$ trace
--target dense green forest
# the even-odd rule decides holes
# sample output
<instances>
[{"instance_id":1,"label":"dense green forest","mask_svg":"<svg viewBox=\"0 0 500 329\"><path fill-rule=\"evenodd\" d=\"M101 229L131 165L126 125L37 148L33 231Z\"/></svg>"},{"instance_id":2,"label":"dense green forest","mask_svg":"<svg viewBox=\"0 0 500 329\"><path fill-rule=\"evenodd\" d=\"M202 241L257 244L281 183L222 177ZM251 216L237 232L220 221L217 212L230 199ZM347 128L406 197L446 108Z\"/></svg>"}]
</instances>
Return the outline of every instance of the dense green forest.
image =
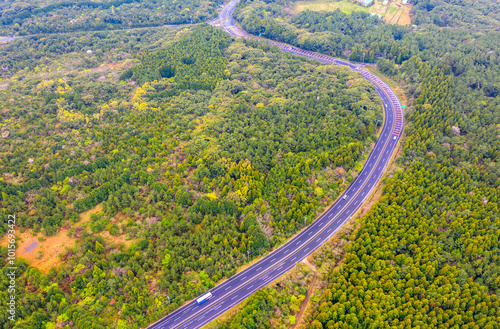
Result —
<instances>
[{"instance_id":1,"label":"dense green forest","mask_svg":"<svg viewBox=\"0 0 500 329\"><path fill-rule=\"evenodd\" d=\"M70 0L50 1L29 0L27 1L9 1L0 5L0 35L22 35L56 33L62 33L76 31L127 29L134 27L145 27L160 26L168 24L180 24L197 23L208 20L214 17L218 7L222 4L223 0L163 0L159 1L119 0L87 1L74 1Z\"/></svg>"},{"instance_id":2,"label":"dense green forest","mask_svg":"<svg viewBox=\"0 0 500 329\"><path fill-rule=\"evenodd\" d=\"M418 1L413 10L414 26L404 27L387 25L362 13L344 14L340 12L303 12L293 17L279 2L243 1L235 13L242 26L254 33L309 49L361 62L373 63L377 63L377 68L406 89L411 105L407 112L407 125L401 157L397 161L399 170L384 182L383 196L362 220L337 269L324 271L325 289L317 292L320 297L307 317L304 328L408 328L412 327L439 328L497 328L500 321L500 220L499 209L500 165L500 86L498 78L500 37L498 33L500 6L486 1L474 2ZM252 310L251 305L265 304L267 297L257 293L249 306L250 299L236 316L244 321L257 321L265 316ZM282 317L277 310L291 306L285 302L272 309L262 308L268 317ZM325 263L336 262L335 252L329 252L330 258L322 258ZM254 328L278 328L272 323L262 323ZM265 293L270 294L280 291L278 287ZM325 254L331 246L325 246Z\"/></svg>"},{"instance_id":3,"label":"dense green forest","mask_svg":"<svg viewBox=\"0 0 500 329\"><path fill-rule=\"evenodd\" d=\"M347 186L375 140L376 126L382 122L382 108L373 86L345 68L322 65L282 53L279 49L251 42L232 42L225 33L207 26L176 32L165 30L78 34L69 36L31 37L6 44L1 51L2 71L1 114L2 148L0 181L3 233L8 214L16 214L19 226L51 237L65 227L78 244L61 255L61 266L44 273L19 259L18 272L18 328L42 328L68 324L80 328L90 328L144 326L234 273L240 264L269 251L315 218L318 212ZM80 213L91 210L90 221L80 228ZM121 244L109 242L108 237L125 236L130 243ZM13 327L4 314L0 320L4 329ZM5 294L7 282L4 275L0 294ZM27 46L31 57L25 51L13 52Z\"/></svg>"}]
</instances>

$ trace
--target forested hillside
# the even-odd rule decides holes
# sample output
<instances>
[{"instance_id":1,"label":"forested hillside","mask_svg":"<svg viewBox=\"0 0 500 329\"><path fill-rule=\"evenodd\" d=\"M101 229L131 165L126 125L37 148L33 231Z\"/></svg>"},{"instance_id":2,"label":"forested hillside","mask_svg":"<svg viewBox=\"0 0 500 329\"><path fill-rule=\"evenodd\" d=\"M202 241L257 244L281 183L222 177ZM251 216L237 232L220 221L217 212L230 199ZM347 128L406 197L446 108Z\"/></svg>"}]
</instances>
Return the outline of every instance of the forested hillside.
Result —
<instances>
[{"instance_id":1,"label":"forested hillside","mask_svg":"<svg viewBox=\"0 0 500 329\"><path fill-rule=\"evenodd\" d=\"M19 231L25 229L48 237L67 232L77 243L60 256L60 266L44 273L20 259L17 272L18 314L17 328L41 328L68 325L79 328L130 327L144 326L213 286L218 281L235 273L236 269L250 259L267 252L316 218L317 214L351 182L361 161L375 140L376 127L382 123L382 108L373 86L348 69L321 65L281 53L279 49L253 43L232 42L225 33L207 26L175 33L164 30L123 32L111 34L94 33L71 36L34 37L17 40L3 47L1 62L10 69L2 71L1 117L2 147L0 162L1 180L2 234L6 229L6 215L16 213ZM24 52L12 52L22 46L29 47L33 60ZM3 328L14 327L3 314L1 321ZM4 275L0 295L5 298L7 281ZM90 216L88 222L81 219L83 213Z\"/></svg>"},{"instance_id":2,"label":"forested hillside","mask_svg":"<svg viewBox=\"0 0 500 329\"><path fill-rule=\"evenodd\" d=\"M157 29L111 32L84 32L207 21L222 2L201 0L149 2L55 2L37 1L2 3L2 34L39 34L0 45L0 176L1 237L5 238L8 214L17 216L18 246L27 235L36 238L37 259L58 264L51 269L37 268L21 257L16 261L17 322L8 321L5 303L0 320L2 328L139 328L147 325L230 276L249 261L272 250L309 223L353 181L376 138L376 132L383 120L381 103L372 85L348 69L319 63L282 53L278 48L254 41L232 40L225 32L203 25L176 31ZM301 322L304 328L499 328L500 318L500 161L500 4L489 1L414 0L412 26L392 26L364 13L305 11L292 15L287 1L242 0L234 13L238 22L251 33L368 65L407 91L406 128L394 174L384 180L383 196L359 222L359 228L337 243L327 244L313 261L322 274L320 286ZM294 324L312 276L302 264L283 280L254 294L230 318L214 324L213 328L284 328ZM7 248L0 248L0 299L8 299ZM54 254L43 241L63 235L70 241Z\"/></svg>"},{"instance_id":3,"label":"forested hillside","mask_svg":"<svg viewBox=\"0 0 500 329\"><path fill-rule=\"evenodd\" d=\"M304 324L304 328L362 328L366 327L423 328L497 328L500 321L500 233L499 198L500 176L500 107L498 14L500 6L486 1L477 3L434 1L420 1L415 5L414 26L408 28L384 24L361 13L348 15L338 12L303 12L293 17L278 3L266 3L259 1L243 1L236 14L240 23L252 33L287 42L309 49L359 61L377 62L377 68L406 89L412 105L407 112L407 126L398 173L386 180L382 198L362 220L353 242L347 245L343 263L334 271L328 271L324 278L327 284ZM259 322L263 314L253 312L247 303L238 316L245 323L254 323L253 327L280 327L271 323ZM292 301L265 310L269 318L297 313L288 311ZM264 305L267 301L258 294L251 304Z\"/></svg>"},{"instance_id":4,"label":"forested hillside","mask_svg":"<svg viewBox=\"0 0 500 329\"><path fill-rule=\"evenodd\" d=\"M441 1L420 2L413 8L415 25L408 27L386 24L374 16L364 13L353 13L348 15L340 11L328 12L304 11L293 17L283 7L272 2L268 4L259 0L241 0L235 12L235 17L248 32L291 44L303 48L358 62L377 63L383 72L389 75L402 74L395 69L394 64L400 64L414 56L430 62L441 60L448 63L456 76L471 89L481 89L487 96L494 97L500 93L500 79L497 74L499 62L500 19L487 9L490 5L488 1L480 2L477 8L483 9L488 15L473 10L461 16L464 7L460 5L451 5ZM481 21L481 24L470 23L466 28L460 27L465 21ZM403 76L403 80L410 83L409 77ZM446 7L447 14L442 13Z\"/></svg>"},{"instance_id":5,"label":"forested hillside","mask_svg":"<svg viewBox=\"0 0 500 329\"><path fill-rule=\"evenodd\" d=\"M124 29L135 27L144 27L159 26L169 24L178 24L197 23L213 18L217 8L224 2L221 0L208 1L204 0L165 0L157 1L119 0L85 1L63 0L55 1L35 0L19 1L15 0L3 3L0 7L0 35L24 35L44 33L58 33L78 31Z\"/></svg>"}]
</instances>

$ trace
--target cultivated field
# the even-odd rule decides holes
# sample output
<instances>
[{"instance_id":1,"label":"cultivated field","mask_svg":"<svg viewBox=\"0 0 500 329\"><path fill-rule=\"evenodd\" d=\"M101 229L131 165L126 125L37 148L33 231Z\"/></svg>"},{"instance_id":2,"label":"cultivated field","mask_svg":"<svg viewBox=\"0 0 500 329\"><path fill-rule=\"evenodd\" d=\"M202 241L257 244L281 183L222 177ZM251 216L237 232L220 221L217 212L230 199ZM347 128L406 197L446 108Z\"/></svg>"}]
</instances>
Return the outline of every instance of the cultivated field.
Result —
<instances>
[{"instance_id":1,"label":"cultivated field","mask_svg":"<svg viewBox=\"0 0 500 329\"><path fill-rule=\"evenodd\" d=\"M346 0L338 1L338 2L331 0L314 0L312 1L304 1L296 2L293 6L294 13L298 13L305 10L320 11L332 11L338 9L345 13L349 14L355 11L359 11L371 13L375 13L381 15L386 23L403 25L407 25L411 24L411 19L409 13L412 5L402 5L401 0L391 1L385 6L382 1L376 0L374 5L366 8L352 2Z\"/></svg>"}]
</instances>

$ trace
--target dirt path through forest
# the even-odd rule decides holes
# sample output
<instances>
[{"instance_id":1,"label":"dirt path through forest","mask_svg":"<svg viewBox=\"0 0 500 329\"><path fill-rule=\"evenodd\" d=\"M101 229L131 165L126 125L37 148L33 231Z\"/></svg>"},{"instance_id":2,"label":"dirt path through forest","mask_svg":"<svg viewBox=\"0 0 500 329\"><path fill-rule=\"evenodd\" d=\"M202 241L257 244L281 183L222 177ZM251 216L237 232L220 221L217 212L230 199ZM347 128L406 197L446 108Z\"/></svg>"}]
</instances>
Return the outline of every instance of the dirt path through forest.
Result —
<instances>
[{"instance_id":1,"label":"dirt path through forest","mask_svg":"<svg viewBox=\"0 0 500 329\"><path fill-rule=\"evenodd\" d=\"M314 275L312 280L309 286L308 291L306 297L302 302L300 308L300 310L296 316L296 320L295 324L290 326L290 329L294 329L298 326L303 315L309 303L309 301L314 292L318 277L318 271L316 267L311 263L309 262L308 257L304 258L302 262L304 263L313 271Z\"/></svg>"}]
</instances>

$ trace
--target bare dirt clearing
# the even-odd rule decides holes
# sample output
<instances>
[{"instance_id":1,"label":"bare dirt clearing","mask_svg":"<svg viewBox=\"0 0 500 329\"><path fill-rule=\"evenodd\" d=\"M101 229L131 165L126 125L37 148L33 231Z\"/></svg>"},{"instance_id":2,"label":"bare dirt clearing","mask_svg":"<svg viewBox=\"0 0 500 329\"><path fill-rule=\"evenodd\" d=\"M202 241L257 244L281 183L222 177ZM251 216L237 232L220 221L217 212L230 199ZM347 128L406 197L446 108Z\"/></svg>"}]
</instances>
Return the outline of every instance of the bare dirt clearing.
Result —
<instances>
[{"instance_id":1,"label":"bare dirt clearing","mask_svg":"<svg viewBox=\"0 0 500 329\"><path fill-rule=\"evenodd\" d=\"M16 253L16 258L23 258L29 261L30 265L36 267L41 271L47 273L53 267L58 268L61 263L59 255L65 252L66 247L74 247L78 240L78 238L67 236L71 226L69 224L64 227L54 236L46 237L39 233L35 235L27 230L23 231L16 227L16 235L21 238L18 242ZM80 215L81 220L73 225L74 228L83 227L90 219L90 215L102 211L102 203L94 208L85 212ZM132 240L125 240L125 235L117 236L110 236L108 232L103 232L101 235L106 241L117 244L124 243L126 246L133 242ZM5 247L9 244L7 235L0 239L0 245Z\"/></svg>"}]
</instances>

